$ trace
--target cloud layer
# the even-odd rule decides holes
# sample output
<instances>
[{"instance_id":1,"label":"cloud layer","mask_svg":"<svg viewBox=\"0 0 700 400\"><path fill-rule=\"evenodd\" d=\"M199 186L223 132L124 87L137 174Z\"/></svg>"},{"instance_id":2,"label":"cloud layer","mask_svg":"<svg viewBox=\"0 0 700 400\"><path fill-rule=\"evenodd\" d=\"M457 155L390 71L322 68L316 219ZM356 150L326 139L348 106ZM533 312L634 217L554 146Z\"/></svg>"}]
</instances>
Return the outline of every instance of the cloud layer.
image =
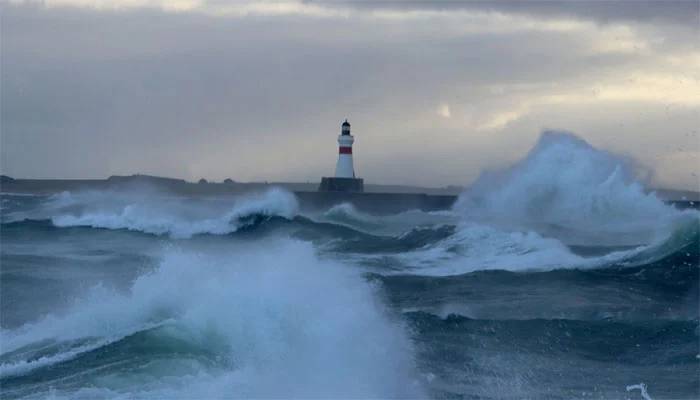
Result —
<instances>
[{"instance_id":1,"label":"cloud layer","mask_svg":"<svg viewBox=\"0 0 700 400\"><path fill-rule=\"evenodd\" d=\"M653 185L696 187L699 149L700 61L696 2L666 3L609 3L605 6L582 7L580 3L377 3L257 2L48 0L44 2L12 2L2 5L2 173L20 177L94 177L139 172L187 178L314 181L333 172L339 123L348 116L356 133L355 161L358 174L370 182L430 185L467 184L482 170L503 165L524 156L543 128L558 128L576 132L592 144L636 158L653 172Z\"/></svg>"}]
</instances>

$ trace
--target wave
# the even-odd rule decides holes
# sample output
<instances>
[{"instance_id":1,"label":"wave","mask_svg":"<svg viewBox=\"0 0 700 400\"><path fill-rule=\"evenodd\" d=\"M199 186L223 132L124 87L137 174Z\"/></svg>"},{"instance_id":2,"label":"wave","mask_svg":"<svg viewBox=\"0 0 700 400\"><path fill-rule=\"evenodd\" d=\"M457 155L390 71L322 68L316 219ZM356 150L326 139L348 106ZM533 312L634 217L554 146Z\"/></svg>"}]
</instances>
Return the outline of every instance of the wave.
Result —
<instances>
[{"instance_id":1,"label":"wave","mask_svg":"<svg viewBox=\"0 0 700 400\"><path fill-rule=\"evenodd\" d=\"M629 266L652 262L681 249L687 240L697 240L700 213L694 210L681 211L664 203L652 193L645 193L641 184L635 181L630 161L593 147L570 134L545 132L538 143L523 160L504 170L484 174L458 198L453 210L460 217L450 235L436 235L437 226L425 228L433 233L432 239L403 250L399 255L381 251L380 241L368 252L358 244L357 259L370 266L390 267L388 273L440 276L456 275L483 270L534 271L580 268L598 268L624 264Z\"/></svg>"},{"instance_id":2,"label":"wave","mask_svg":"<svg viewBox=\"0 0 700 400\"><path fill-rule=\"evenodd\" d=\"M556 239L543 237L533 232L522 232L504 231L485 225L471 223L452 228L451 234L431 243L425 243L422 247L409 249L397 254L377 252L377 254L357 254L358 259L369 265L399 265L403 268L391 268L386 274L408 274L430 276L445 276L458 275L483 270L498 270L525 271L557 268L582 264L586 259L573 253L568 247ZM379 268L378 273L384 272Z\"/></svg>"},{"instance_id":3,"label":"wave","mask_svg":"<svg viewBox=\"0 0 700 400\"><path fill-rule=\"evenodd\" d=\"M244 207L234 208L234 212L222 212L226 216L214 220L221 222L220 229L207 222L215 219L202 219L193 222L171 217L168 229L155 230L154 218L141 221L141 225L113 225L109 229L126 229L152 233L163 232L174 238L185 238L198 233L217 234L233 233L259 239L263 237L288 236L313 243L323 253L336 258L358 263L372 271L384 274L411 274L429 276L451 276L485 270L503 270L524 272L563 269L577 269L604 268L621 265L629 267L648 263L679 251L697 238L700 222L697 218L685 218L669 236L655 243L632 246L584 246L568 245L560 239L545 236L533 231L509 230L466 220L455 225L438 224L413 227L398 234L385 234L382 230L371 231L358 228L356 224L345 224L337 222L325 222L299 215L274 216L269 208L259 207L261 201L252 201ZM11 235L13 231L64 229L68 227L79 229L90 225L74 224L56 227L55 223L28 220L4 225L4 236ZM238 212L239 218L230 217Z\"/></svg>"},{"instance_id":4,"label":"wave","mask_svg":"<svg viewBox=\"0 0 700 400\"><path fill-rule=\"evenodd\" d=\"M323 213L322 220L328 221L371 230L382 226L378 222L376 217L359 211L350 203L342 203L332 207Z\"/></svg>"},{"instance_id":5,"label":"wave","mask_svg":"<svg viewBox=\"0 0 700 400\"><path fill-rule=\"evenodd\" d=\"M28 387L44 396L51 387L69 397L73 397L71 382L79 378L79 387L91 387L124 397L309 397L414 397L423 395L413 376L412 346L401 324L387 314L373 287L353 272L331 261L319 261L309 243L287 240L269 241L257 244L233 245L229 248L207 249L206 253L167 247L159 268L138 278L126 293L99 286L77 301L71 309L60 315L51 315L16 329L0 331L3 346L0 358L4 394L23 396ZM145 335L152 341L147 345L138 345ZM77 374L78 364L92 372ZM185 345L195 349L196 356L182 349ZM48 384L23 386L28 380ZM155 356L148 351L161 351Z\"/></svg>"},{"instance_id":6,"label":"wave","mask_svg":"<svg viewBox=\"0 0 700 400\"><path fill-rule=\"evenodd\" d=\"M15 219L50 220L56 227L88 227L110 229L124 229L158 235L168 235L173 238L187 238L201 234L227 234L257 223L262 219L273 217L293 218L298 213L298 203L294 195L281 189L274 188L262 193L243 196L224 201L200 200L164 196L151 193L135 193L96 191L72 193L66 192L52 196L40 208Z\"/></svg>"},{"instance_id":7,"label":"wave","mask_svg":"<svg viewBox=\"0 0 700 400\"><path fill-rule=\"evenodd\" d=\"M700 244L700 219L687 219L666 237L650 244L624 247L594 246L573 248L560 240L544 236L532 231L510 231L472 222L454 226L428 228L412 231L404 237L399 236L392 241L375 240L367 243L346 242L337 249L355 254L356 260L374 268L374 272L385 274L407 274L427 276L452 276L487 270L503 270L517 272L529 272L565 269L590 269L615 267L628 268L652 263L677 253L693 252L692 247Z\"/></svg>"},{"instance_id":8,"label":"wave","mask_svg":"<svg viewBox=\"0 0 700 400\"><path fill-rule=\"evenodd\" d=\"M631 160L597 149L571 134L558 132L545 132L524 159L503 170L483 173L458 199L454 208L469 220L486 221L491 225L509 229L534 231L545 236L561 238L569 244L592 245L627 245L648 244L667 237L685 220L699 218L696 211L680 211L666 204L653 193L646 193L643 186L636 180Z\"/></svg>"},{"instance_id":9,"label":"wave","mask_svg":"<svg viewBox=\"0 0 700 400\"><path fill-rule=\"evenodd\" d=\"M459 222L459 215L447 210L426 212L419 210L410 210L394 214L380 215L373 215L359 211L350 203L340 203L318 215L310 215L314 220L347 226L354 229L378 235L389 236L396 236L412 230L444 225L453 225Z\"/></svg>"},{"instance_id":10,"label":"wave","mask_svg":"<svg viewBox=\"0 0 700 400\"><path fill-rule=\"evenodd\" d=\"M326 219L372 233L387 233L386 226L401 227L406 237L395 233L370 237L354 236L336 245L333 250L352 255L353 259L371 267L378 273L442 276L457 275L483 270L540 271L563 269L584 269L644 265L682 250L687 243L697 241L700 213L694 210L679 210L664 203L652 193L647 193L635 178L631 161L593 147L579 138L567 133L545 132L537 144L524 159L505 170L485 173L459 197L452 213L435 215L415 211L387 217L374 217L359 212L349 205L336 206L324 215ZM402 225L400 221L410 221L412 225ZM420 226L417 221L427 221L426 226ZM449 219L441 221L437 217Z\"/></svg>"},{"instance_id":11,"label":"wave","mask_svg":"<svg viewBox=\"0 0 700 400\"><path fill-rule=\"evenodd\" d=\"M407 311L424 311L444 317L450 314L458 314L472 318L489 319L512 319L559 318L593 320L646 320L652 318L671 320L698 320L698 275L700 271L700 238L696 235L671 254L653 261L630 265L627 261L618 264L614 263L597 268L568 268L524 273L520 271L482 270L456 276L431 276L427 274L371 274L372 279L381 282L389 294L390 303L395 307Z\"/></svg>"}]
</instances>

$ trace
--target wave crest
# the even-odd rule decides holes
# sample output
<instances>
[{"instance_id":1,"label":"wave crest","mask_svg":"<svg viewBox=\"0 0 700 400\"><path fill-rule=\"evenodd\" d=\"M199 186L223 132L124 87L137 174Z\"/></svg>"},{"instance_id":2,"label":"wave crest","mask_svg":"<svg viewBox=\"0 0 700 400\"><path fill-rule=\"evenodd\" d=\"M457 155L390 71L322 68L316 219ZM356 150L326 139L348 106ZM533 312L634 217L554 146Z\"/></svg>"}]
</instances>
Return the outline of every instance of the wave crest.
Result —
<instances>
[{"instance_id":1,"label":"wave crest","mask_svg":"<svg viewBox=\"0 0 700 400\"><path fill-rule=\"evenodd\" d=\"M482 174L473 185L461 194L455 206L466 218L512 229L532 230L546 236L562 238L570 244L634 245L651 243L664 238L677 229L680 220L697 217L697 212L692 211L682 212L666 204L653 193L646 193L642 185L636 181L630 161L605 151L597 149L571 134L558 132L545 132L536 145L525 158L506 169Z\"/></svg>"},{"instance_id":2,"label":"wave crest","mask_svg":"<svg viewBox=\"0 0 700 400\"><path fill-rule=\"evenodd\" d=\"M83 377L82 388L87 386L128 397L182 398L259 397L423 397L415 382L412 345L401 324L389 317L373 286L352 271L330 261L320 261L309 243L280 240L258 244L242 244L203 253L190 249L166 248L160 268L138 278L126 294L99 286L63 315L53 315L12 331L2 330L3 353L0 358L4 391L13 391L19 375L35 374L52 375L46 382L71 398L70 376L97 358L104 367ZM51 355L42 358L37 354L46 354L46 340L53 341ZM50 388L32 385L33 390L46 390Z\"/></svg>"},{"instance_id":3,"label":"wave crest","mask_svg":"<svg viewBox=\"0 0 700 400\"><path fill-rule=\"evenodd\" d=\"M54 225L60 227L83 226L110 229L124 229L159 235L168 235L174 238L187 238L200 234L227 234L254 223L263 218L278 216L289 219L293 218L298 212L298 202L293 194L281 189L273 188L263 193L236 198L232 208L214 201L194 200L148 195L134 195L104 192L64 193L53 198L49 207L49 217Z\"/></svg>"}]
</instances>

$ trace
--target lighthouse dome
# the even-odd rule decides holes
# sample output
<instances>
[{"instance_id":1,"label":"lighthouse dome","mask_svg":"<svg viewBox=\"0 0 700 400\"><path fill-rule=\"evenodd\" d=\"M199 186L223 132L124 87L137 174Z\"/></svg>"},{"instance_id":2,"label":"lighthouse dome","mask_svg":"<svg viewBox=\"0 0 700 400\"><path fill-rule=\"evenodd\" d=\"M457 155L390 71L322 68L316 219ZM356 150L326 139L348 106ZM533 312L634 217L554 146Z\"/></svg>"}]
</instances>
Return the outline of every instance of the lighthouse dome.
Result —
<instances>
[{"instance_id":1,"label":"lighthouse dome","mask_svg":"<svg viewBox=\"0 0 700 400\"><path fill-rule=\"evenodd\" d=\"M350 123L347 120L347 119L343 122L342 127L350 127Z\"/></svg>"}]
</instances>

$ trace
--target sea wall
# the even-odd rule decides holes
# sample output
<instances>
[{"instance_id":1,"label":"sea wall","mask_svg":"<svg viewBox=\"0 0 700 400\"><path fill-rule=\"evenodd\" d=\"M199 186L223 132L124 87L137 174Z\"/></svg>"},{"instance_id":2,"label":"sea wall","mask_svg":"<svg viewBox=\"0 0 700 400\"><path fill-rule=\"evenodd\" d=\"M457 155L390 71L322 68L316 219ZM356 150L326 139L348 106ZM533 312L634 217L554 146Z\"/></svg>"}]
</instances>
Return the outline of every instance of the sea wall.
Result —
<instances>
[{"instance_id":1,"label":"sea wall","mask_svg":"<svg viewBox=\"0 0 700 400\"><path fill-rule=\"evenodd\" d=\"M374 214L390 214L415 209L426 211L444 210L452 207L457 197L452 195L431 195L420 193L356 193L334 192L303 192L299 191L294 193L299 200L302 210L321 209L326 209L342 203L351 203L359 210Z\"/></svg>"}]
</instances>

